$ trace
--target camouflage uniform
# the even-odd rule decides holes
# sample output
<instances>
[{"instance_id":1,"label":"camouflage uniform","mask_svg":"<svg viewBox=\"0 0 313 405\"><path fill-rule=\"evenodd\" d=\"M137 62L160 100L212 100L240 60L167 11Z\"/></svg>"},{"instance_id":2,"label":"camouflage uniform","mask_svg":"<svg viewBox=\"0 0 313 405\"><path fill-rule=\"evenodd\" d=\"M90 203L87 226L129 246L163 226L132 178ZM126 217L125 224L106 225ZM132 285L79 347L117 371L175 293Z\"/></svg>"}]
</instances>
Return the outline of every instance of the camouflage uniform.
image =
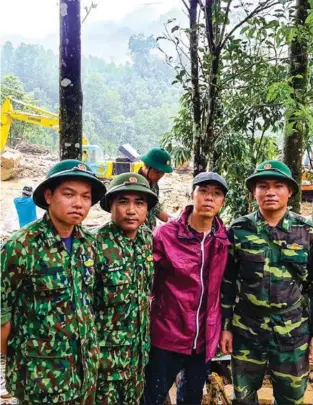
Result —
<instances>
[{"instance_id":1,"label":"camouflage uniform","mask_svg":"<svg viewBox=\"0 0 313 405\"><path fill-rule=\"evenodd\" d=\"M307 383L308 371L308 351L310 336L308 317L308 309L304 302L302 288L313 271L313 230L311 222L294 213L288 211L276 227L270 227L258 212L240 218L233 222L231 229L232 248L222 287L223 329L233 332L233 350L232 363L233 381L236 399L233 403L256 404L256 391L261 388L264 374L268 370L272 377L274 393L277 404L301 404Z\"/></svg>"},{"instance_id":2,"label":"camouflage uniform","mask_svg":"<svg viewBox=\"0 0 313 405\"><path fill-rule=\"evenodd\" d=\"M2 276L1 283L1 303L2 307L1 324L11 321L12 328L9 336L6 369L6 380L8 392L20 399L22 404L53 404L57 403L93 405L99 358L99 350L92 312L92 304L95 275L93 264L95 259L96 243L93 237L79 226L74 227L72 253L68 253L48 214L43 218L22 229L9 239L3 247L1 257Z\"/></svg>"},{"instance_id":3,"label":"camouflage uniform","mask_svg":"<svg viewBox=\"0 0 313 405\"><path fill-rule=\"evenodd\" d=\"M152 231L156 226L157 222L156 219L159 215L163 208L162 207L161 203L158 203L148 212L147 217L146 224ZM151 191L153 191L158 197L159 195L159 187L157 183L154 183L150 185Z\"/></svg>"},{"instance_id":4,"label":"camouflage uniform","mask_svg":"<svg viewBox=\"0 0 313 405\"><path fill-rule=\"evenodd\" d=\"M144 226L139 229L136 239L132 240L124 236L121 229L111 222L98 230L96 237L100 245L99 273L97 277L95 299L96 322L101 353L101 359L97 387L96 404L138 404L143 391L144 373L144 368L147 362L150 347L149 326L149 297L153 274L152 247L152 233Z\"/></svg>"}]
</instances>

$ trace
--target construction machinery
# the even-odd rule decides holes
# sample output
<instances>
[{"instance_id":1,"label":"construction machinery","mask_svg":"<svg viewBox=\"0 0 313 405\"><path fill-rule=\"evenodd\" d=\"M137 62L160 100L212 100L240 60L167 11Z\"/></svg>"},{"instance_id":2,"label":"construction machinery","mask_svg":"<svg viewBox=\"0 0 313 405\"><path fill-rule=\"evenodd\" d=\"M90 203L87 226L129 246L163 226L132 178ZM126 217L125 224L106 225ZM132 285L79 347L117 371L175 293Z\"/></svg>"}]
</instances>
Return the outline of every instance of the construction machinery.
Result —
<instances>
[{"instance_id":1,"label":"construction machinery","mask_svg":"<svg viewBox=\"0 0 313 405\"><path fill-rule=\"evenodd\" d=\"M102 150L99 145L90 145L87 137L83 134L82 145L82 160L88 164L99 179L110 180L116 175L127 171L138 172L143 165L138 159L139 156L136 150L132 148L129 144L122 145L119 149L124 156L113 160L106 159ZM55 114L38 107L16 100L11 97L7 97L4 101L1 107L1 134L0 153L4 151L10 131L11 125L16 121L23 121L35 125L59 131L59 116ZM12 103L19 105L32 112L27 112L23 110L15 110ZM10 177L3 179L4 181Z\"/></svg>"}]
</instances>

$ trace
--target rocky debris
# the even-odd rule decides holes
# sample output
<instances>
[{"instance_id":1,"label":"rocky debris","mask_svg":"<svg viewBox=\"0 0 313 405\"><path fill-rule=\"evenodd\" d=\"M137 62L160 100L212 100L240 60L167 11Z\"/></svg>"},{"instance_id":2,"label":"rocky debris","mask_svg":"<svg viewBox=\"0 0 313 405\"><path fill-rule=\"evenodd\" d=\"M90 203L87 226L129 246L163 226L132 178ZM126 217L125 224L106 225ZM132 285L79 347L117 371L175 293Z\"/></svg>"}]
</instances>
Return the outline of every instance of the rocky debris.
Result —
<instances>
[{"instance_id":1,"label":"rocky debris","mask_svg":"<svg viewBox=\"0 0 313 405\"><path fill-rule=\"evenodd\" d=\"M50 150L42 146L41 146L34 144L30 144L24 141L23 141L16 145L16 149L23 153L35 155L49 155L50 159L54 154L56 158L57 160L58 158L57 153L54 153Z\"/></svg>"},{"instance_id":2,"label":"rocky debris","mask_svg":"<svg viewBox=\"0 0 313 405\"><path fill-rule=\"evenodd\" d=\"M160 201L165 211L175 216L178 216L186 204L190 203L192 177L192 173L181 173L173 172L172 174L166 175L163 177L159 183L160 191Z\"/></svg>"},{"instance_id":3,"label":"rocky debris","mask_svg":"<svg viewBox=\"0 0 313 405\"><path fill-rule=\"evenodd\" d=\"M1 156L1 180L4 181L8 180L12 178L16 177L17 174L22 171L23 157L23 156L20 152L16 151L9 149L11 150L6 150Z\"/></svg>"}]
</instances>

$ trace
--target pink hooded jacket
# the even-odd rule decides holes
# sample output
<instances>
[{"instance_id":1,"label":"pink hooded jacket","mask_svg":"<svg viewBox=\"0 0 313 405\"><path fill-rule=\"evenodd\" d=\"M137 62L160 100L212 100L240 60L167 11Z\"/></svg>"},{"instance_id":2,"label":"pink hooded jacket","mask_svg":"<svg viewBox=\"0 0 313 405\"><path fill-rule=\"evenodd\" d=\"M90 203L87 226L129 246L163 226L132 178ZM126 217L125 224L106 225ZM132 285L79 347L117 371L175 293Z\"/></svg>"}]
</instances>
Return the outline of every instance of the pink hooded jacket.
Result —
<instances>
[{"instance_id":1,"label":"pink hooded jacket","mask_svg":"<svg viewBox=\"0 0 313 405\"><path fill-rule=\"evenodd\" d=\"M187 224L188 218L192 211L193 206L187 206L179 219L171 221L155 229L154 234L154 248L155 276L152 296L151 311L151 344L159 348L185 354L191 354L194 349L197 353L206 352L206 361L214 357L218 343L221 329L220 287L227 260L229 243L224 225L219 218L215 218L215 231L213 235L206 235L192 231Z\"/></svg>"}]
</instances>

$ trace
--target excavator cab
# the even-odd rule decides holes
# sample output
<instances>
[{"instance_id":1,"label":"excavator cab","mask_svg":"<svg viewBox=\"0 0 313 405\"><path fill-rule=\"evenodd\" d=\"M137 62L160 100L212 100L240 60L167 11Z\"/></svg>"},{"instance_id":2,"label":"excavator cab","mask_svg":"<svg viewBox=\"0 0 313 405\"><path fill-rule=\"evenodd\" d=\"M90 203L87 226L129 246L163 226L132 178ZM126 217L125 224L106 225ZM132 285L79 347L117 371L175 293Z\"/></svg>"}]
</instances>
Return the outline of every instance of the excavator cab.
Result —
<instances>
[{"instance_id":1,"label":"excavator cab","mask_svg":"<svg viewBox=\"0 0 313 405\"><path fill-rule=\"evenodd\" d=\"M104 155L102 149L97 145L83 145L83 153L82 160L88 164L96 175L97 177L101 178L105 178L105 176L107 169L107 164L106 164Z\"/></svg>"}]
</instances>

